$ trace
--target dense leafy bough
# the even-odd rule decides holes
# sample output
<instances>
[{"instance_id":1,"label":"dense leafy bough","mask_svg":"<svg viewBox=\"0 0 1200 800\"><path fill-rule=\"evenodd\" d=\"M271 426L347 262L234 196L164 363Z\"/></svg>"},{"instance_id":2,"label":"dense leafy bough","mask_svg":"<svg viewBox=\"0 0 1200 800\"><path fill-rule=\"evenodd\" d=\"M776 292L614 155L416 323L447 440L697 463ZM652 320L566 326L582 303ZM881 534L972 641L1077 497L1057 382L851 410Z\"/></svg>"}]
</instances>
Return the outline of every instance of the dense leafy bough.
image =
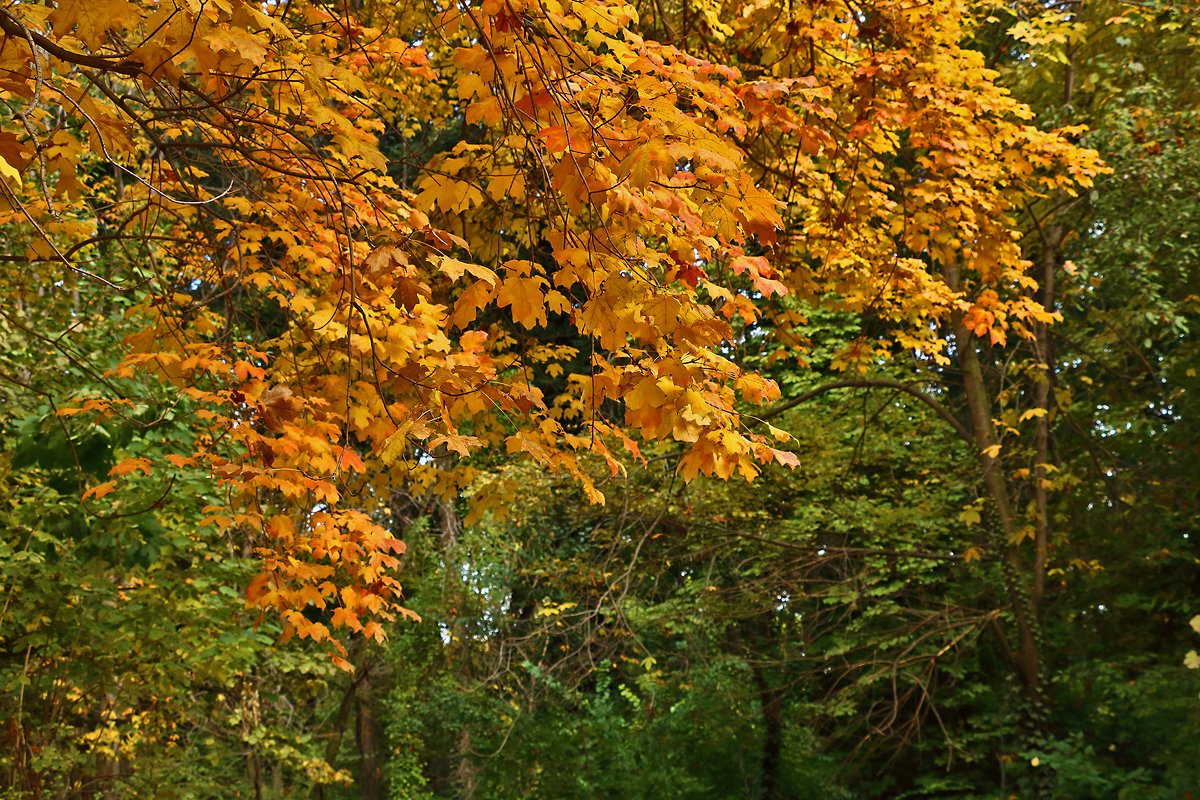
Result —
<instances>
[{"instance_id":1,"label":"dense leafy bough","mask_svg":"<svg viewBox=\"0 0 1200 800\"><path fill-rule=\"evenodd\" d=\"M650 439L682 442L681 475L754 476L763 462L796 465L784 432L745 426L738 407L777 399L777 386L737 363L736 343L769 315L784 352L796 343L797 307L780 296L829 297L846 309L874 308L885 336L852 342L841 363L861 368L892 347L942 352L932 320L955 314L974 335L1000 342L1050 314L1031 299L1010 216L1029 192L1070 189L1097 171L1094 155L1028 125L1028 111L997 87L978 55L961 47L963 6L947 0L921 5L753 4L703 11L695 42L672 44L670 15L641 22L635 6L594 1L431 6L140 2L68 0L52 7L12 2L0 11L6 118L0 137L7 294L31 304L88 286L133 300L122 362L87 396L58 411L100 421L133 413L138 401L111 382L154 374L188 402L192 451L124 459L83 495L98 513L119 507L132 475L197 470L218 480L224 498L205 509L208 521L255 542L262 568L246 592L253 605L281 610L289 631L334 643L330 625L377 638L400 607L396 571L404 548L379 516L393 486L451 499L476 481L472 455L487 449L529 458L578 480L597 503L595 458L613 475ZM483 490L473 498L478 508L503 505L504 495Z\"/></svg>"}]
</instances>

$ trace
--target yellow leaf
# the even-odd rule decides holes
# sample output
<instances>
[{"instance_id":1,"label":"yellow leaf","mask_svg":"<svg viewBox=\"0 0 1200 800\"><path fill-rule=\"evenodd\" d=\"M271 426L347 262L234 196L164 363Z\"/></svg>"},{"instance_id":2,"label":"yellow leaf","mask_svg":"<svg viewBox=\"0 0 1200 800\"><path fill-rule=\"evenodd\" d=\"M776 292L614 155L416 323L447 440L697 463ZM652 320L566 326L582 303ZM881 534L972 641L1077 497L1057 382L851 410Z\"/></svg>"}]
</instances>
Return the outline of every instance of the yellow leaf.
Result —
<instances>
[{"instance_id":1,"label":"yellow leaf","mask_svg":"<svg viewBox=\"0 0 1200 800\"><path fill-rule=\"evenodd\" d=\"M479 280L484 282L493 287L498 283L498 276L493 270L477 264L466 262L447 256L436 259L438 269L453 280L459 280L465 274L469 274Z\"/></svg>"},{"instance_id":2,"label":"yellow leaf","mask_svg":"<svg viewBox=\"0 0 1200 800\"><path fill-rule=\"evenodd\" d=\"M0 176L13 182L17 187L21 187L21 172L7 161L3 156L0 156Z\"/></svg>"},{"instance_id":3,"label":"yellow leaf","mask_svg":"<svg viewBox=\"0 0 1200 800\"><path fill-rule=\"evenodd\" d=\"M770 434L776 441L785 442L790 441L794 438L788 432L774 427L767 423L767 427Z\"/></svg>"},{"instance_id":4,"label":"yellow leaf","mask_svg":"<svg viewBox=\"0 0 1200 800\"><path fill-rule=\"evenodd\" d=\"M545 278L538 276L531 277L511 277L506 279L501 286L497 300L500 307L509 306L514 320L529 330L538 325L546 326L547 318L544 297L541 287L547 284Z\"/></svg>"}]
</instances>

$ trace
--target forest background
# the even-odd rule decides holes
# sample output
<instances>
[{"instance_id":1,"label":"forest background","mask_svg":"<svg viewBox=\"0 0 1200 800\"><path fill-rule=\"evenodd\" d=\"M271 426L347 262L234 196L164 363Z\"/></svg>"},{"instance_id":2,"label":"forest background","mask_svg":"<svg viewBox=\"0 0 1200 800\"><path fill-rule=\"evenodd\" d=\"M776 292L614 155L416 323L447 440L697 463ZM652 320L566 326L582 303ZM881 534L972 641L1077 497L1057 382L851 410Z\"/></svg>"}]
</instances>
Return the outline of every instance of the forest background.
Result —
<instances>
[{"instance_id":1,"label":"forest background","mask_svg":"<svg viewBox=\"0 0 1200 800\"><path fill-rule=\"evenodd\" d=\"M7 0L0 9L0 332L0 796L7 798L710 798L1188 798L1200 788L1196 512L1200 474L1196 332L1200 246L1197 9L1185 2L740 1L487 0L471 4L77 0L41 5Z\"/></svg>"}]
</instances>

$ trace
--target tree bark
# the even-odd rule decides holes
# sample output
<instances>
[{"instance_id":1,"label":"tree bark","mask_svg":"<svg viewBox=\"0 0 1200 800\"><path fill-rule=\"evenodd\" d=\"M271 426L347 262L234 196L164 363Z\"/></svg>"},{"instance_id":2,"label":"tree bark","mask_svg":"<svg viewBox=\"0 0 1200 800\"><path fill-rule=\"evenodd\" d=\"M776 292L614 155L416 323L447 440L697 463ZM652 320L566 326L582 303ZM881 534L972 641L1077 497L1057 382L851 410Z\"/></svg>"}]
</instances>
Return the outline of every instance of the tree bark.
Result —
<instances>
[{"instance_id":1,"label":"tree bark","mask_svg":"<svg viewBox=\"0 0 1200 800\"><path fill-rule=\"evenodd\" d=\"M359 787L362 800L383 800L383 791L378 742L378 728L373 710L373 700L370 690L370 677L365 676L356 693L356 739L360 755Z\"/></svg>"},{"instance_id":2,"label":"tree bark","mask_svg":"<svg viewBox=\"0 0 1200 800\"><path fill-rule=\"evenodd\" d=\"M782 790L780 784L780 776L782 761L783 739L782 698L778 691L772 687L761 664L752 663L751 668L758 693L764 729L761 763L761 800L782 800Z\"/></svg>"},{"instance_id":3,"label":"tree bark","mask_svg":"<svg viewBox=\"0 0 1200 800\"><path fill-rule=\"evenodd\" d=\"M1003 551L1002 564L1006 593L1017 624L1017 651L1014 655L1019 676L1031 700L1037 705L1041 702L1041 657L1037 632L1039 613L1037 604L1027 584L1028 568L1015 540L1015 524L1010 491L1003 469L1003 463L992 415L992 400L986 385L976 349L976 339L963 322L961 312L955 311L951 320L954 351L958 357L965 388L970 429L974 438L986 490L994 505L1001 540L996 544ZM946 269L946 281L951 291L962 291L957 265Z\"/></svg>"}]
</instances>

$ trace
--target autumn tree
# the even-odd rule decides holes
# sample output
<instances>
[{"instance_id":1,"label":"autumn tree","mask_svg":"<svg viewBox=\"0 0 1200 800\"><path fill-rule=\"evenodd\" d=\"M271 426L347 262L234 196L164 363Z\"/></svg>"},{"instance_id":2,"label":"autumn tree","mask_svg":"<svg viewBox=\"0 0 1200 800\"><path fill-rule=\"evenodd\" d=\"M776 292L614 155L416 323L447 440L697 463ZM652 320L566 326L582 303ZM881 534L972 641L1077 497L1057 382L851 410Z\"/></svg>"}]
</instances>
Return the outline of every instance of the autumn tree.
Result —
<instances>
[{"instance_id":1,"label":"autumn tree","mask_svg":"<svg viewBox=\"0 0 1200 800\"><path fill-rule=\"evenodd\" d=\"M128 512L150 478L164 489L151 505L170 508L180 475L216 482L197 525L218 530L259 565L244 591L251 608L281 614L285 633L328 643L348 670L346 637L383 640L386 623L403 614L397 571L405 548L394 502L399 494L450 507L467 495L466 523L503 514L510 494L480 468L498 454L575 480L591 503L605 502L600 483L645 460L655 442L678 443L677 475L756 478L764 464L798 465L785 430L752 422L746 410L780 398L779 388L743 358L747 343L768 336L775 359L803 357L803 302L868 313L871 320L836 360L853 375L898 352L916 352L942 366L953 355L970 379L973 344L1035 338L1054 312L1031 293L1036 283L1014 238L1015 215L1031 195L1074 192L1099 171L1093 154L1037 127L965 41L969 8L951 0L921 5L836 3L635 6L598 0L429 6L70 1L52 7L10 2L0 9L2 96L10 113L0 126L5 295L13 305L61 309L51 330L6 317L89 378L82 392L59 386L49 414L70 430L153 427L144 410L170 402L181 411L185 447L132 450L106 470L75 463L85 513L108 519ZM974 448L997 510L1004 556L1019 566L1022 538L993 464L999 452L984 400L970 387ZM111 366L70 345L92 299L128 323ZM1039 681L1034 625L1014 580L1011 591L1022 677L1034 693ZM41 391L7 361L4 379L17 393Z\"/></svg>"}]
</instances>

